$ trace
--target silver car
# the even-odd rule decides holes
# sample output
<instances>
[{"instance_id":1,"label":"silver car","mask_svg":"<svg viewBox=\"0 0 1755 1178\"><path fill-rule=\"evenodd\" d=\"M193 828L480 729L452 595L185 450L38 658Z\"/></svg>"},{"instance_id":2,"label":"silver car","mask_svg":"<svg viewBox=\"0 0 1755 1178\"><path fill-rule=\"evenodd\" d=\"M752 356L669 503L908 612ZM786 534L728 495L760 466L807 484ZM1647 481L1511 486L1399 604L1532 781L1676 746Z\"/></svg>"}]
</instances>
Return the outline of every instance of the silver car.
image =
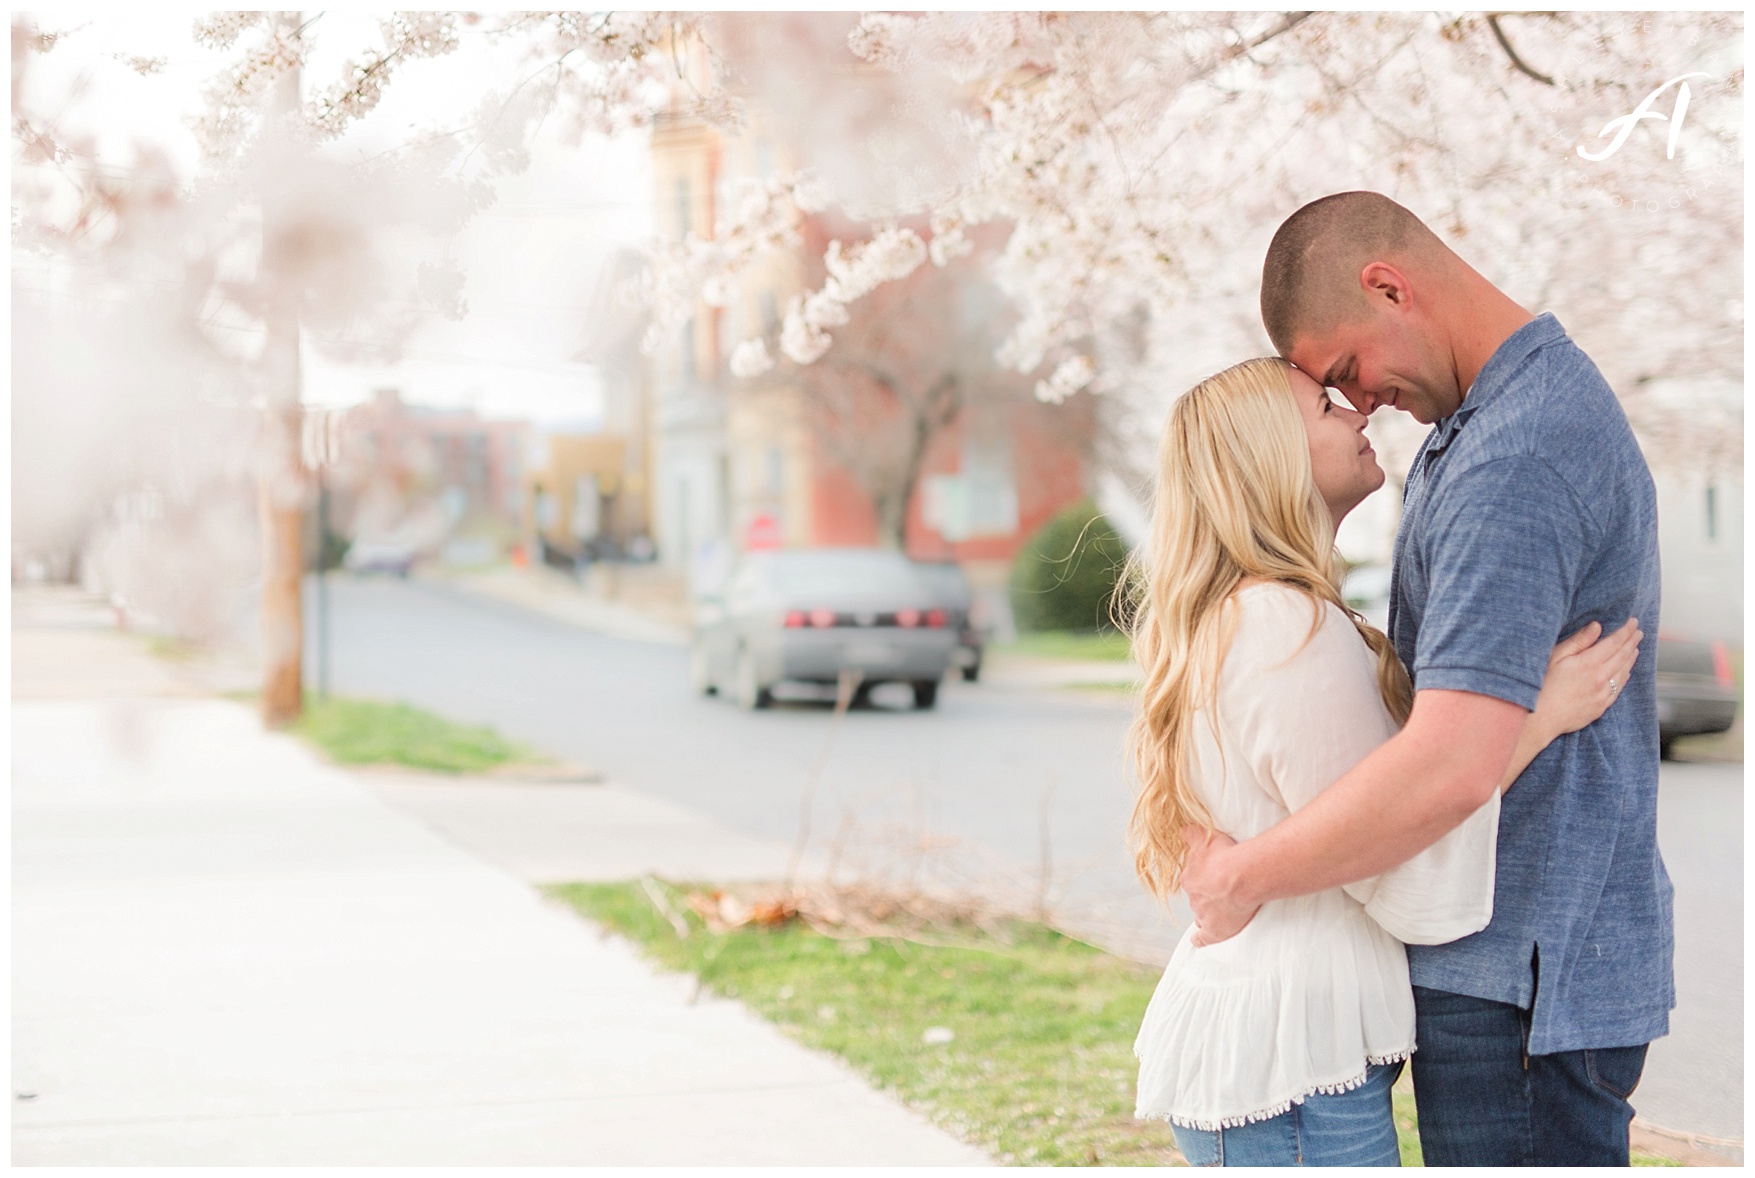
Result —
<instances>
[{"instance_id":1,"label":"silver car","mask_svg":"<svg viewBox=\"0 0 1755 1178\"><path fill-rule=\"evenodd\" d=\"M728 693L744 708L766 708L773 700L773 688L782 681L835 685L844 670L861 672L858 700L864 701L873 686L887 682L908 682L917 708L932 708L957 644L957 635L935 591L901 553L875 549L828 548L754 552L743 557L720 595L700 599L691 643L690 674L694 689L706 694Z\"/></svg>"},{"instance_id":2,"label":"silver car","mask_svg":"<svg viewBox=\"0 0 1755 1178\"><path fill-rule=\"evenodd\" d=\"M953 653L953 664L960 668L962 677L967 682L978 682L988 628L977 625L973 590L961 566L949 561L914 561L915 567L937 593L939 602L947 611L947 625L957 634L957 646Z\"/></svg>"}]
</instances>

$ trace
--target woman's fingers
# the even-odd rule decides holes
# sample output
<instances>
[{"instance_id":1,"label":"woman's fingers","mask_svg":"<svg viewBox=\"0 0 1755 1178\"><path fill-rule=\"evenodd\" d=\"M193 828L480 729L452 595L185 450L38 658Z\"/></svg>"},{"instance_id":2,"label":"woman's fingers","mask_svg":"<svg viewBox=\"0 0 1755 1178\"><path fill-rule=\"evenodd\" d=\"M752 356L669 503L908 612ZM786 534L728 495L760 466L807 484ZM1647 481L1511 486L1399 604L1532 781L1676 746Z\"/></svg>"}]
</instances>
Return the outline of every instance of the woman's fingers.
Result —
<instances>
[{"instance_id":1,"label":"woman's fingers","mask_svg":"<svg viewBox=\"0 0 1755 1178\"><path fill-rule=\"evenodd\" d=\"M1637 660L1637 647L1629 646L1620 656L1612 662L1609 668L1609 680L1617 686L1613 689L1618 692L1619 688L1624 686Z\"/></svg>"},{"instance_id":2,"label":"woman's fingers","mask_svg":"<svg viewBox=\"0 0 1755 1178\"><path fill-rule=\"evenodd\" d=\"M1554 649L1552 659L1562 658L1577 654L1587 649L1596 641L1602 630L1600 623L1592 621L1570 636L1562 640Z\"/></svg>"},{"instance_id":3,"label":"woman's fingers","mask_svg":"<svg viewBox=\"0 0 1755 1178\"><path fill-rule=\"evenodd\" d=\"M1634 622L1630 622L1598 642L1572 656L1580 660L1582 666L1600 668L1608 665L1630 650L1636 651L1642 633Z\"/></svg>"}]
</instances>

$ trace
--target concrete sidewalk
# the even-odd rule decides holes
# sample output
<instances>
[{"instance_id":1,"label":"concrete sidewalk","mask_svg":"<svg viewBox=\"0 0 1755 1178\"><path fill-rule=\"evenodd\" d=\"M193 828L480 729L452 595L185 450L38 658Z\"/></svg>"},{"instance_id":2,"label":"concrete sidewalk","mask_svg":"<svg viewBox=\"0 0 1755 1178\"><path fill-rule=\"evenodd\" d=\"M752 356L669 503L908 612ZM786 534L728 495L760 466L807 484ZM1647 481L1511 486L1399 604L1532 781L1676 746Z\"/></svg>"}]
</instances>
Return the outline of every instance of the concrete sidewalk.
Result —
<instances>
[{"instance_id":1,"label":"concrete sidewalk","mask_svg":"<svg viewBox=\"0 0 1755 1178\"><path fill-rule=\"evenodd\" d=\"M76 610L61 625L15 628L13 728L13 1163L42 1165L623 1164L986 1164L986 1158L870 1088L837 1061L801 1048L733 1002L691 997L688 979L656 973L627 947L381 800L356 776L327 767L291 737L266 734L246 707L192 696L132 640L79 624ZM598 820L693 833L676 854L726 853L690 815L659 814L602 794ZM753 873L773 848L731 848Z\"/></svg>"}]
</instances>

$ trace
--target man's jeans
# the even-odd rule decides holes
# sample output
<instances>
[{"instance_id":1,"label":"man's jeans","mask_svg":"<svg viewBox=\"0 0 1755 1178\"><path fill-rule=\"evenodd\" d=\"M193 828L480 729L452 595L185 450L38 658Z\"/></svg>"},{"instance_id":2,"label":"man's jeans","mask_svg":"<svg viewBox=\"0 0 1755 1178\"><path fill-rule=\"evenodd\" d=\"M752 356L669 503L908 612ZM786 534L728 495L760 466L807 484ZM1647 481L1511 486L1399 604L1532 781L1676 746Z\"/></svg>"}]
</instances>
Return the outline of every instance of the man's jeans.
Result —
<instances>
[{"instance_id":1,"label":"man's jeans","mask_svg":"<svg viewBox=\"0 0 1755 1178\"><path fill-rule=\"evenodd\" d=\"M1581 1050L1526 1057L1531 1014L1517 1006L1416 986L1417 1045L1412 1068L1424 1161L1427 1166L1628 1166L1629 1128L1634 1112L1628 1101L1641 1076L1648 1045Z\"/></svg>"}]
</instances>

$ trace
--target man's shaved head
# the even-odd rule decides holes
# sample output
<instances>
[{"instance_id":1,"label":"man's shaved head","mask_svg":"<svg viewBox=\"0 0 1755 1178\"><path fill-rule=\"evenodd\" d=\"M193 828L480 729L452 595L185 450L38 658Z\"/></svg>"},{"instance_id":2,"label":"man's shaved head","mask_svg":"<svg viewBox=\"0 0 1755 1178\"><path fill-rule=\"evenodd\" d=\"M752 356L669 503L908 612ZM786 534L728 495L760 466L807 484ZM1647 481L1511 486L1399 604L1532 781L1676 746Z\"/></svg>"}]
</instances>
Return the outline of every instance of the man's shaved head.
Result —
<instances>
[{"instance_id":1,"label":"man's shaved head","mask_svg":"<svg viewBox=\"0 0 1755 1178\"><path fill-rule=\"evenodd\" d=\"M1450 251L1414 213L1379 193L1355 190L1320 198L1301 207L1280 226L1270 245L1264 263L1260 299L1263 324L1278 352L1289 355L1297 338L1327 332L1361 314L1367 303L1359 278L1365 266L1374 261L1440 260Z\"/></svg>"}]
</instances>

